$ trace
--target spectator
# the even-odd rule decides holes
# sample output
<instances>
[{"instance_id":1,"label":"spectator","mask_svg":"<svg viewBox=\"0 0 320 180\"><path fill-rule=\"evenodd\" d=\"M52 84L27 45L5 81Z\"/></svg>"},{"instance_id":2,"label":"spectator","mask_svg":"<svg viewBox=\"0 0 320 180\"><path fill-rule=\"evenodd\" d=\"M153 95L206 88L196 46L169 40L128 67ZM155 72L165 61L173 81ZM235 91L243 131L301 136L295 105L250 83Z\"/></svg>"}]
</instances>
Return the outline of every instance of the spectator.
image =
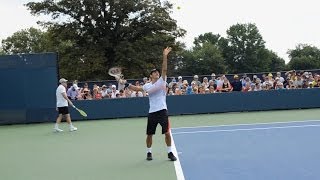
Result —
<instances>
[{"instance_id":1,"label":"spectator","mask_svg":"<svg viewBox=\"0 0 320 180\"><path fill-rule=\"evenodd\" d=\"M218 91L217 90L217 86L216 81L210 80L209 83L209 87L212 86L214 88L214 92ZM211 89L209 89L209 90L210 90Z\"/></svg>"},{"instance_id":2,"label":"spectator","mask_svg":"<svg viewBox=\"0 0 320 180\"><path fill-rule=\"evenodd\" d=\"M201 94L205 94L205 87L201 86L199 86L198 89L198 93Z\"/></svg>"},{"instance_id":3,"label":"spectator","mask_svg":"<svg viewBox=\"0 0 320 180\"><path fill-rule=\"evenodd\" d=\"M279 81L282 83L284 83L285 79L281 76L281 72L277 72L276 75L278 79L279 77Z\"/></svg>"},{"instance_id":4,"label":"spectator","mask_svg":"<svg viewBox=\"0 0 320 180\"><path fill-rule=\"evenodd\" d=\"M68 89L67 93L67 97L71 100L77 100L79 95L79 92L77 88L79 87L75 84L74 84Z\"/></svg>"},{"instance_id":5,"label":"spectator","mask_svg":"<svg viewBox=\"0 0 320 180\"><path fill-rule=\"evenodd\" d=\"M316 85L314 85L314 87L319 88L320 86L320 80L319 78Z\"/></svg>"},{"instance_id":6,"label":"spectator","mask_svg":"<svg viewBox=\"0 0 320 180\"><path fill-rule=\"evenodd\" d=\"M179 89L182 89L183 87L183 83L182 76L179 76L178 79L177 85Z\"/></svg>"},{"instance_id":7,"label":"spectator","mask_svg":"<svg viewBox=\"0 0 320 180\"><path fill-rule=\"evenodd\" d=\"M246 82L245 86L243 87L242 92L247 92L252 91L251 87L251 83L250 82Z\"/></svg>"},{"instance_id":8,"label":"spectator","mask_svg":"<svg viewBox=\"0 0 320 180\"><path fill-rule=\"evenodd\" d=\"M201 81L200 83L198 75L194 75L193 80L191 83L193 83L194 82L197 86L198 88L201 84Z\"/></svg>"},{"instance_id":9,"label":"spectator","mask_svg":"<svg viewBox=\"0 0 320 180\"><path fill-rule=\"evenodd\" d=\"M255 86L254 91L262 91L263 90L262 85L261 83L256 82Z\"/></svg>"},{"instance_id":10,"label":"spectator","mask_svg":"<svg viewBox=\"0 0 320 180\"><path fill-rule=\"evenodd\" d=\"M112 89L111 96L109 97L114 98L116 98L116 94L119 94L119 92L120 91L116 90L116 85L112 85Z\"/></svg>"},{"instance_id":11,"label":"spectator","mask_svg":"<svg viewBox=\"0 0 320 180\"><path fill-rule=\"evenodd\" d=\"M92 100L92 96L90 90L88 88L84 88L83 90L82 97L83 100Z\"/></svg>"},{"instance_id":12,"label":"spectator","mask_svg":"<svg viewBox=\"0 0 320 180\"><path fill-rule=\"evenodd\" d=\"M217 84L216 80L216 76L215 73L212 73L211 76L211 80L216 82L214 83Z\"/></svg>"},{"instance_id":13,"label":"spectator","mask_svg":"<svg viewBox=\"0 0 320 180\"><path fill-rule=\"evenodd\" d=\"M233 86L233 91L242 91L242 84L239 79L238 75L234 75L234 80L231 84L232 88Z\"/></svg>"},{"instance_id":14,"label":"spectator","mask_svg":"<svg viewBox=\"0 0 320 180\"><path fill-rule=\"evenodd\" d=\"M105 85L102 86L101 94L102 98L110 98L109 94L107 90L107 86Z\"/></svg>"},{"instance_id":15,"label":"spectator","mask_svg":"<svg viewBox=\"0 0 320 180\"><path fill-rule=\"evenodd\" d=\"M131 97L143 97L143 95L141 91L132 91L131 93Z\"/></svg>"},{"instance_id":16,"label":"spectator","mask_svg":"<svg viewBox=\"0 0 320 180\"><path fill-rule=\"evenodd\" d=\"M119 90L119 98L126 98L126 96L123 89Z\"/></svg>"},{"instance_id":17,"label":"spectator","mask_svg":"<svg viewBox=\"0 0 320 180\"><path fill-rule=\"evenodd\" d=\"M232 87L228 79L227 79L225 76L224 81L222 85L221 92L228 92L232 91Z\"/></svg>"},{"instance_id":18,"label":"spectator","mask_svg":"<svg viewBox=\"0 0 320 180\"><path fill-rule=\"evenodd\" d=\"M204 89L208 88L209 86L208 78L206 77L204 77L203 80L202 87L203 85Z\"/></svg>"},{"instance_id":19,"label":"spectator","mask_svg":"<svg viewBox=\"0 0 320 180\"><path fill-rule=\"evenodd\" d=\"M209 93L212 94L210 93L215 93L215 89L217 89L213 86L209 86Z\"/></svg>"},{"instance_id":20,"label":"spectator","mask_svg":"<svg viewBox=\"0 0 320 180\"><path fill-rule=\"evenodd\" d=\"M149 82L148 78L146 77L144 77L143 80L143 84L145 84Z\"/></svg>"},{"instance_id":21,"label":"spectator","mask_svg":"<svg viewBox=\"0 0 320 180\"><path fill-rule=\"evenodd\" d=\"M168 86L170 87L168 88L174 88L172 87L176 84L176 80L175 77L172 77L171 81Z\"/></svg>"},{"instance_id":22,"label":"spectator","mask_svg":"<svg viewBox=\"0 0 320 180\"><path fill-rule=\"evenodd\" d=\"M100 89L98 86L94 88L93 91L93 99L98 99L96 100L102 99L102 94Z\"/></svg>"}]
</instances>

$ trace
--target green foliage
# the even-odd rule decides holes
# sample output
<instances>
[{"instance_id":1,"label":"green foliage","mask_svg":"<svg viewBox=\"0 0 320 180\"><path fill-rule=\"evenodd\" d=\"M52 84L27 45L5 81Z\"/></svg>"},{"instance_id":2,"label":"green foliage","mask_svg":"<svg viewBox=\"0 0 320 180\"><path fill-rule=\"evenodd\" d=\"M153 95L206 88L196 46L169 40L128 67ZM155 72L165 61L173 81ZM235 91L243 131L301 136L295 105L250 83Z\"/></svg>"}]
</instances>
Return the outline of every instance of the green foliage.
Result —
<instances>
[{"instance_id":1,"label":"green foliage","mask_svg":"<svg viewBox=\"0 0 320 180\"><path fill-rule=\"evenodd\" d=\"M161 63L162 49L166 46L175 46L179 49L180 44L175 41L176 38L181 37L185 34L185 30L178 28L175 20L170 17L170 12L172 8L172 4L165 2L160 5L158 0L151 0L147 1L139 0L126 1L112 0L93 0L89 1L67 0L53 1L55 0L47 0L42 2L31 2L26 5L33 15L50 15L53 19L48 22L42 22L43 26L48 27L56 37L62 42L69 42L73 45L67 51L63 50L59 50L61 60L60 64L61 75L68 78L77 78L81 80L96 79L104 79L108 78L108 68L115 66L123 66L126 77L140 77L147 74L149 69L155 67L159 67ZM75 69L70 69L70 64L74 65Z\"/></svg>"},{"instance_id":2,"label":"green foliage","mask_svg":"<svg viewBox=\"0 0 320 180\"><path fill-rule=\"evenodd\" d=\"M46 32L42 32L42 31L31 27L31 28L23 30L16 32L11 36L7 38L2 40L2 48L4 52L8 54L25 53L33 53L46 52L51 48L47 46L49 42L47 38L46 39L47 34Z\"/></svg>"},{"instance_id":3,"label":"green foliage","mask_svg":"<svg viewBox=\"0 0 320 180\"><path fill-rule=\"evenodd\" d=\"M302 70L307 69L319 69L320 67L320 49L314 46L303 44L299 44L295 49L291 50L288 51L289 57L290 57L289 68L292 69Z\"/></svg>"}]
</instances>

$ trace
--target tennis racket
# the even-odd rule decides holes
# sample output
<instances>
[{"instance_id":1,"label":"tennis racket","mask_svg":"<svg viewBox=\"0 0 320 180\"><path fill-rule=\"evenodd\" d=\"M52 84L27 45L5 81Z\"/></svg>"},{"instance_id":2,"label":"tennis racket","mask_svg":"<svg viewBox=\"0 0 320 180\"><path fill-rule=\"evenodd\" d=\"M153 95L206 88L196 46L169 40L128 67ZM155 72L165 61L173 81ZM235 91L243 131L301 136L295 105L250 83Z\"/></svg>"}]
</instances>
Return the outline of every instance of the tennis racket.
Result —
<instances>
[{"instance_id":1,"label":"tennis racket","mask_svg":"<svg viewBox=\"0 0 320 180\"><path fill-rule=\"evenodd\" d=\"M116 77L114 78L122 84L125 84L126 82L127 81L123 79L122 68L120 67L113 67L109 69L108 74L111 76Z\"/></svg>"},{"instance_id":2,"label":"tennis racket","mask_svg":"<svg viewBox=\"0 0 320 180\"><path fill-rule=\"evenodd\" d=\"M86 112L82 110L77 108L77 107L74 106L74 107L80 114L81 115L84 117L87 117L87 113Z\"/></svg>"}]
</instances>

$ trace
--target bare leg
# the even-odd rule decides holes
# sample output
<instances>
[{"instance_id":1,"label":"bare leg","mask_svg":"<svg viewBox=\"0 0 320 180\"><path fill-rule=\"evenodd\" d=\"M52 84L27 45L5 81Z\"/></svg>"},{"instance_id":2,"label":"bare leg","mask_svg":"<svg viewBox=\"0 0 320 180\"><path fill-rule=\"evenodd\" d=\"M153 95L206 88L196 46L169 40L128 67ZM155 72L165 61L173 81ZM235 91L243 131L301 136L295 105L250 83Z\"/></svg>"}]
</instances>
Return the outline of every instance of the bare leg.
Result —
<instances>
[{"instance_id":1,"label":"bare leg","mask_svg":"<svg viewBox=\"0 0 320 180\"><path fill-rule=\"evenodd\" d=\"M66 114L65 116L66 120L69 125L72 124L70 114Z\"/></svg>"},{"instance_id":2,"label":"bare leg","mask_svg":"<svg viewBox=\"0 0 320 180\"><path fill-rule=\"evenodd\" d=\"M154 135L147 135L146 142L147 148L151 148L152 144L152 136Z\"/></svg>"},{"instance_id":3,"label":"bare leg","mask_svg":"<svg viewBox=\"0 0 320 180\"><path fill-rule=\"evenodd\" d=\"M166 132L168 133L165 133L165 141L167 146L170 147L171 145L171 136L170 132Z\"/></svg>"},{"instance_id":4,"label":"bare leg","mask_svg":"<svg viewBox=\"0 0 320 180\"><path fill-rule=\"evenodd\" d=\"M57 120L56 119L56 124L60 124L63 116L61 115L63 114L59 114Z\"/></svg>"}]
</instances>

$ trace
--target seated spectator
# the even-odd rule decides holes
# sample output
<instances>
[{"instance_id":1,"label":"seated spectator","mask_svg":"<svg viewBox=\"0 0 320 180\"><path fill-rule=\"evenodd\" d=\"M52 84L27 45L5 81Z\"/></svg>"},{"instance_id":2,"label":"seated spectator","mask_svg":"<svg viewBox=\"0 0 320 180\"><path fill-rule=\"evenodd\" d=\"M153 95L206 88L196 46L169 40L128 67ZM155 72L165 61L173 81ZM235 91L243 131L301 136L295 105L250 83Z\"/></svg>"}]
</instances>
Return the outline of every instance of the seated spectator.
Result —
<instances>
[{"instance_id":1,"label":"seated spectator","mask_svg":"<svg viewBox=\"0 0 320 180\"><path fill-rule=\"evenodd\" d=\"M110 98L109 94L107 90L107 86L105 85L102 86L101 94L102 98Z\"/></svg>"},{"instance_id":2,"label":"seated spectator","mask_svg":"<svg viewBox=\"0 0 320 180\"><path fill-rule=\"evenodd\" d=\"M201 81L200 83L198 75L194 75L193 80L191 83L191 84L194 83L197 85L195 86L200 86L201 85Z\"/></svg>"},{"instance_id":3,"label":"seated spectator","mask_svg":"<svg viewBox=\"0 0 320 180\"><path fill-rule=\"evenodd\" d=\"M314 85L315 88L319 88L320 86L320 80L319 78L316 85Z\"/></svg>"},{"instance_id":4,"label":"seated spectator","mask_svg":"<svg viewBox=\"0 0 320 180\"><path fill-rule=\"evenodd\" d=\"M263 91L262 84L257 81L254 88L254 91L262 91L262 89Z\"/></svg>"},{"instance_id":5,"label":"seated spectator","mask_svg":"<svg viewBox=\"0 0 320 180\"><path fill-rule=\"evenodd\" d=\"M281 76L281 72L277 72L276 75L277 78L279 78L279 81L282 83L284 83L285 79Z\"/></svg>"},{"instance_id":6,"label":"seated spectator","mask_svg":"<svg viewBox=\"0 0 320 180\"><path fill-rule=\"evenodd\" d=\"M209 88L209 93L215 93L216 91L215 92L216 88L215 87L210 85Z\"/></svg>"},{"instance_id":7,"label":"seated spectator","mask_svg":"<svg viewBox=\"0 0 320 180\"><path fill-rule=\"evenodd\" d=\"M242 84L240 80L239 79L238 75L234 75L234 80L231 84L232 88L233 86L233 91L242 91Z\"/></svg>"},{"instance_id":8,"label":"seated spectator","mask_svg":"<svg viewBox=\"0 0 320 180\"><path fill-rule=\"evenodd\" d=\"M284 90L285 89L283 85L284 84L279 81L276 86L275 90Z\"/></svg>"},{"instance_id":9,"label":"seated spectator","mask_svg":"<svg viewBox=\"0 0 320 180\"><path fill-rule=\"evenodd\" d=\"M174 95L182 95L181 89L178 87L176 87L174 93Z\"/></svg>"},{"instance_id":10,"label":"seated spectator","mask_svg":"<svg viewBox=\"0 0 320 180\"><path fill-rule=\"evenodd\" d=\"M178 88L182 89L183 85L183 83L182 76L180 76L179 75L177 84Z\"/></svg>"},{"instance_id":11,"label":"seated spectator","mask_svg":"<svg viewBox=\"0 0 320 180\"><path fill-rule=\"evenodd\" d=\"M228 79L227 79L225 76L224 81L222 85L222 87L220 91L221 92L228 92L232 91L232 87Z\"/></svg>"},{"instance_id":12,"label":"seated spectator","mask_svg":"<svg viewBox=\"0 0 320 180\"><path fill-rule=\"evenodd\" d=\"M119 92L120 91L116 90L116 85L112 85L111 97L110 95L111 98L116 98L116 94L119 94Z\"/></svg>"},{"instance_id":13,"label":"seated spectator","mask_svg":"<svg viewBox=\"0 0 320 180\"><path fill-rule=\"evenodd\" d=\"M209 87L212 86L213 87L215 92L217 91L217 86L216 81L210 80L209 83Z\"/></svg>"},{"instance_id":14,"label":"seated spectator","mask_svg":"<svg viewBox=\"0 0 320 180\"><path fill-rule=\"evenodd\" d=\"M211 75L211 79L209 80L215 81L216 84L216 77L215 73L212 73Z\"/></svg>"},{"instance_id":15,"label":"seated spectator","mask_svg":"<svg viewBox=\"0 0 320 180\"><path fill-rule=\"evenodd\" d=\"M83 90L82 97L83 100L92 100L92 96L90 90L88 88L84 88Z\"/></svg>"},{"instance_id":16,"label":"seated spectator","mask_svg":"<svg viewBox=\"0 0 320 180\"><path fill-rule=\"evenodd\" d=\"M208 79L209 78L205 77L203 79L202 85L205 89L209 87L209 84Z\"/></svg>"},{"instance_id":17,"label":"seated spectator","mask_svg":"<svg viewBox=\"0 0 320 180\"><path fill-rule=\"evenodd\" d=\"M199 86L198 89L198 93L201 94L205 94L205 87L201 86Z\"/></svg>"},{"instance_id":18,"label":"seated spectator","mask_svg":"<svg viewBox=\"0 0 320 180\"><path fill-rule=\"evenodd\" d=\"M99 87L98 86L94 88L93 91L93 99L100 100L98 99L102 99L102 94Z\"/></svg>"},{"instance_id":19,"label":"seated spectator","mask_svg":"<svg viewBox=\"0 0 320 180\"><path fill-rule=\"evenodd\" d=\"M250 82L246 82L245 86L243 87L242 92L247 92L252 91L251 87L251 83Z\"/></svg>"},{"instance_id":20,"label":"seated spectator","mask_svg":"<svg viewBox=\"0 0 320 180\"><path fill-rule=\"evenodd\" d=\"M143 97L143 93L140 91L132 91L131 93L131 97Z\"/></svg>"},{"instance_id":21,"label":"seated spectator","mask_svg":"<svg viewBox=\"0 0 320 180\"><path fill-rule=\"evenodd\" d=\"M145 84L149 82L149 79L146 77L144 77L143 80L143 84Z\"/></svg>"}]
</instances>

